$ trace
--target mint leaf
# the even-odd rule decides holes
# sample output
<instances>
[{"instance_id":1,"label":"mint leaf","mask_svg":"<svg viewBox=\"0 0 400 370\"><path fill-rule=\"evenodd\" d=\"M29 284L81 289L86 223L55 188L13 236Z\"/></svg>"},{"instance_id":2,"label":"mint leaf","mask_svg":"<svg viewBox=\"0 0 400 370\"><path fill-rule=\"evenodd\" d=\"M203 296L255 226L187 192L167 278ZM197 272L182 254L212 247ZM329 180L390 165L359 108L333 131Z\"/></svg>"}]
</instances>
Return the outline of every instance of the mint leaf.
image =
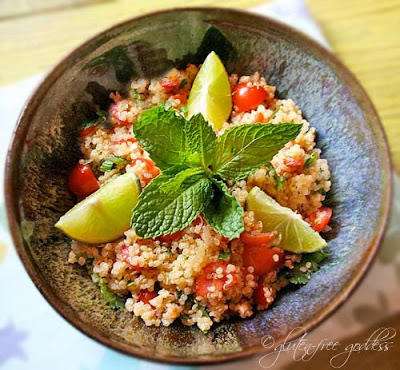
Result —
<instances>
[{"instance_id":1,"label":"mint leaf","mask_svg":"<svg viewBox=\"0 0 400 370\"><path fill-rule=\"evenodd\" d=\"M329 254L325 252L321 251L310 253L306 253L302 254L302 260L298 263L297 263L293 269L285 269L280 272L280 276L284 277L294 284L306 284L311 277L313 273L319 270L319 265L323 260L329 256Z\"/></svg>"},{"instance_id":2,"label":"mint leaf","mask_svg":"<svg viewBox=\"0 0 400 370\"><path fill-rule=\"evenodd\" d=\"M188 163L192 166L199 166L207 169L213 159L217 143L217 137L211 126L208 123L201 114L196 114L190 118L189 122L185 125L186 150Z\"/></svg>"},{"instance_id":3,"label":"mint leaf","mask_svg":"<svg viewBox=\"0 0 400 370\"><path fill-rule=\"evenodd\" d=\"M223 135L218 139L218 145L215 154L215 162L213 168L216 174L225 180L237 181L245 178L252 173L263 166L268 164L275 154L288 142L296 138L300 132L302 125L298 124L281 123L279 124L252 124L237 126L225 131Z\"/></svg>"},{"instance_id":4,"label":"mint leaf","mask_svg":"<svg viewBox=\"0 0 400 370\"><path fill-rule=\"evenodd\" d=\"M94 279L99 285L102 294L104 299L111 308L114 309L124 308L125 306L125 301L123 297L117 294L111 292L108 287L103 281L103 279L97 274L95 273L92 275Z\"/></svg>"},{"instance_id":5,"label":"mint leaf","mask_svg":"<svg viewBox=\"0 0 400 370\"><path fill-rule=\"evenodd\" d=\"M244 211L237 199L228 193L226 184L222 181L212 179L214 191L214 197L205 209L204 212L204 216L209 225L222 235L230 239L237 238L244 230L244 226L243 217Z\"/></svg>"},{"instance_id":6,"label":"mint leaf","mask_svg":"<svg viewBox=\"0 0 400 370\"><path fill-rule=\"evenodd\" d=\"M163 106L158 106L147 110L143 113L133 128L134 133L136 138L140 143L143 149L147 151L152 159L161 170L165 170L175 165L180 165L184 163L186 155L185 150L185 135L184 130L186 123L185 119L181 116L176 114L173 110L167 112Z\"/></svg>"},{"instance_id":7,"label":"mint leaf","mask_svg":"<svg viewBox=\"0 0 400 370\"><path fill-rule=\"evenodd\" d=\"M203 211L213 196L212 183L204 174L198 174L187 178L181 183L180 187L166 193L160 187L174 177L164 173L162 173L153 179L147 187L141 193L137 204L133 211L132 224L137 235L143 238L153 238L162 235L167 235L183 229L192 223Z\"/></svg>"},{"instance_id":8,"label":"mint leaf","mask_svg":"<svg viewBox=\"0 0 400 370\"><path fill-rule=\"evenodd\" d=\"M159 188L164 192L173 192L178 190L181 186L184 181L190 177L199 174L204 174L204 170L205 169L196 167L197 168L188 168L184 169L179 172L173 177L168 180L163 184ZM169 172L173 173L174 169L170 171Z\"/></svg>"}]
</instances>

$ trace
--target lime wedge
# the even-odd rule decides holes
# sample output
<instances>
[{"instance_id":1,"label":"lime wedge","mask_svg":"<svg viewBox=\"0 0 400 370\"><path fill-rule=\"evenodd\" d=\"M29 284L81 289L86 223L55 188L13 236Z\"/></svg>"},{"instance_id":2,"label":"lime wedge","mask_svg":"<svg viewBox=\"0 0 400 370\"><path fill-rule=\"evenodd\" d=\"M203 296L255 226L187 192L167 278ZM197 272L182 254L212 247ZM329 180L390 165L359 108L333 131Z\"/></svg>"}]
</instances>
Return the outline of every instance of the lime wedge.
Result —
<instances>
[{"instance_id":1,"label":"lime wedge","mask_svg":"<svg viewBox=\"0 0 400 370\"><path fill-rule=\"evenodd\" d=\"M59 220L55 226L72 238L87 243L103 243L112 241L122 236L124 232L130 228L132 214L140 193L141 192L140 181L134 173L127 173L118 177L114 180L108 183L76 205L63 216Z\"/></svg>"},{"instance_id":2,"label":"lime wedge","mask_svg":"<svg viewBox=\"0 0 400 370\"><path fill-rule=\"evenodd\" d=\"M264 192L257 187L254 187L247 196L247 210L253 211L257 219L263 221L263 232L278 231L281 235L281 242L278 246L285 250L297 253L309 252L313 252L323 248L327 245L326 241L316 232L312 229L310 225L301 218L301 216L290 209L282 206Z\"/></svg>"},{"instance_id":3,"label":"lime wedge","mask_svg":"<svg viewBox=\"0 0 400 370\"><path fill-rule=\"evenodd\" d=\"M221 129L224 122L229 118L232 107L232 102L231 89L227 73L223 64L215 52L211 52L206 58L197 75L192 86L187 104L188 114L188 118L200 112L205 119L213 125L214 129Z\"/></svg>"}]
</instances>

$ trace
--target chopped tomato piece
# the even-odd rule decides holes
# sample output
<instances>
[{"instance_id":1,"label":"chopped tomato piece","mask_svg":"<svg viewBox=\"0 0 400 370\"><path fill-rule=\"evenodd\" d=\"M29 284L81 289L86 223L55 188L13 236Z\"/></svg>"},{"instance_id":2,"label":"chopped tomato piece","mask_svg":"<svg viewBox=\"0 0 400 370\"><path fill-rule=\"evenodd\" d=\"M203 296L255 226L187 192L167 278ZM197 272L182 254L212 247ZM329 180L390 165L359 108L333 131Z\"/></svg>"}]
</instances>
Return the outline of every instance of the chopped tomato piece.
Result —
<instances>
[{"instance_id":1,"label":"chopped tomato piece","mask_svg":"<svg viewBox=\"0 0 400 370\"><path fill-rule=\"evenodd\" d=\"M200 215L193 223L192 225L195 226L202 225L204 223L204 219L202 215Z\"/></svg>"},{"instance_id":2,"label":"chopped tomato piece","mask_svg":"<svg viewBox=\"0 0 400 370\"><path fill-rule=\"evenodd\" d=\"M309 221L311 225L311 226L315 231L320 232L324 230L325 228L329 223L332 216L332 209L328 207L322 207L314 213L309 217Z\"/></svg>"},{"instance_id":3,"label":"chopped tomato piece","mask_svg":"<svg viewBox=\"0 0 400 370\"><path fill-rule=\"evenodd\" d=\"M119 124L124 125L128 125L131 123L126 120L121 120L119 115L119 111L117 106L114 102L110 107L109 109L111 116L115 118L117 120Z\"/></svg>"},{"instance_id":4,"label":"chopped tomato piece","mask_svg":"<svg viewBox=\"0 0 400 370\"><path fill-rule=\"evenodd\" d=\"M129 249L128 247L124 247L121 251L120 254L123 260L129 264L132 269L139 271L145 270L145 268L140 266L134 265L131 264L129 256Z\"/></svg>"},{"instance_id":5,"label":"chopped tomato piece","mask_svg":"<svg viewBox=\"0 0 400 370\"><path fill-rule=\"evenodd\" d=\"M260 111L255 117L254 122L257 123L262 123L264 120L264 116Z\"/></svg>"},{"instance_id":6,"label":"chopped tomato piece","mask_svg":"<svg viewBox=\"0 0 400 370\"><path fill-rule=\"evenodd\" d=\"M257 305L264 306L268 306L268 303L265 296L264 288L262 282L262 278L261 281L258 283L257 287L254 291L254 297L257 304Z\"/></svg>"},{"instance_id":7,"label":"chopped tomato piece","mask_svg":"<svg viewBox=\"0 0 400 370\"><path fill-rule=\"evenodd\" d=\"M177 78L171 77L166 77L160 81L160 85L163 87L166 92L171 92L179 87L180 82Z\"/></svg>"},{"instance_id":8,"label":"chopped tomato piece","mask_svg":"<svg viewBox=\"0 0 400 370\"><path fill-rule=\"evenodd\" d=\"M176 239L179 239L181 237L182 233L182 231L177 231L175 233L163 236L159 236L157 239L161 242L171 242Z\"/></svg>"},{"instance_id":9,"label":"chopped tomato piece","mask_svg":"<svg viewBox=\"0 0 400 370\"><path fill-rule=\"evenodd\" d=\"M227 268L228 263L224 261L220 261L216 262L212 262L205 266L202 272L196 279L195 283L195 287L196 295L204 297L213 290L214 291L221 291L225 288L231 287L236 284L240 281L240 276L236 272L228 273ZM217 269L222 268L222 274L218 274L218 276L221 275L221 277L217 277L217 270ZM228 281L228 274L232 274L232 279Z\"/></svg>"},{"instance_id":10,"label":"chopped tomato piece","mask_svg":"<svg viewBox=\"0 0 400 370\"><path fill-rule=\"evenodd\" d=\"M93 173L89 164L83 165L79 164L74 167L69 176L68 183L69 188L80 200L83 199L94 192L99 189L99 185L96 178Z\"/></svg>"},{"instance_id":11,"label":"chopped tomato piece","mask_svg":"<svg viewBox=\"0 0 400 370\"><path fill-rule=\"evenodd\" d=\"M150 160L152 159L142 158L137 158L139 159L135 159L132 163L132 165L136 164L137 161L144 163L146 168L146 172L150 173L153 176L151 177L155 177L159 175L160 171L155 165L154 161Z\"/></svg>"},{"instance_id":12,"label":"chopped tomato piece","mask_svg":"<svg viewBox=\"0 0 400 370\"><path fill-rule=\"evenodd\" d=\"M265 101L268 97L268 93L264 88L257 86L247 86L247 83L240 83L234 87L233 92L233 102L241 112L245 112L256 108Z\"/></svg>"},{"instance_id":13,"label":"chopped tomato piece","mask_svg":"<svg viewBox=\"0 0 400 370\"><path fill-rule=\"evenodd\" d=\"M247 245L266 245L273 241L276 236L277 232L268 232L264 233L260 232L254 232L256 231L250 232L244 231L240 236L241 241Z\"/></svg>"},{"instance_id":14,"label":"chopped tomato piece","mask_svg":"<svg viewBox=\"0 0 400 370\"><path fill-rule=\"evenodd\" d=\"M304 160L300 160L290 159L286 161L285 164L289 169L287 170L290 172L295 172L302 168L304 165Z\"/></svg>"},{"instance_id":15,"label":"chopped tomato piece","mask_svg":"<svg viewBox=\"0 0 400 370\"><path fill-rule=\"evenodd\" d=\"M116 144L129 143L127 142L131 143L135 143L138 141L134 138L130 138L126 139L122 139L117 141L112 141L112 144Z\"/></svg>"},{"instance_id":16,"label":"chopped tomato piece","mask_svg":"<svg viewBox=\"0 0 400 370\"><path fill-rule=\"evenodd\" d=\"M154 309L155 307L149 301L158 296L157 292L153 291L150 291L146 289L145 290L141 290L139 294L138 301L146 304L150 304Z\"/></svg>"},{"instance_id":17,"label":"chopped tomato piece","mask_svg":"<svg viewBox=\"0 0 400 370\"><path fill-rule=\"evenodd\" d=\"M245 245L243 252L243 265L246 267L252 266L254 269L254 274L261 276L265 275L279 267L283 263L284 257L284 252L280 250L263 245Z\"/></svg>"},{"instance_id":18,"label":"chopped tomato piece","mask_svg":"<svg viewBox=\"0 0 400 370\"><path fill-rule=\"evenodd\" d=\"M90 126L89 128L83 129L79 131L79 137L82 138L83 138L92 134L97 130L98 126Z\"/></svg>"},{"instance_id":19,"label":"chopped tomato piece","mask_svg":"<svg viewBox=\"0 0 400 370\"><path fill-rule=\"evenodd\" d=\"M187 99L188 94L186 90L180 90L179 93L172 96L173 99L177 99L179 100L181 104L185 104L185 103Z\"/></svg>"}]
</instances>

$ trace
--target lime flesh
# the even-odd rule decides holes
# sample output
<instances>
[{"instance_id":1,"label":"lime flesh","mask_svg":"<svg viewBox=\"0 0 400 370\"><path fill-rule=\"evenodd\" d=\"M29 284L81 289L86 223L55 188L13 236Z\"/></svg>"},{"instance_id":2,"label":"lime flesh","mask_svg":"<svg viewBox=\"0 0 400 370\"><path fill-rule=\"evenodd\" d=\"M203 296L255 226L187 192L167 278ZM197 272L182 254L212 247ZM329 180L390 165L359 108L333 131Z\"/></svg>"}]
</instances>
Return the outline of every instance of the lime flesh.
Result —
<instances>
[{"instance_id":1,"label":"lime flesh","mask_svg":"<svg viewBox=\"0 0 400 370\"><path fill-rule=\"evenodd\" d=\"M55 226L61 230L71 238L87 243L104 243L112 241L122 236L124 232L130 228L132 214L140 193L141 192L140 181L134 173L127 173L118 177L114 180L108 183L76 205L63 216L59 220Z\"/></svg>"},{"instance_id":2,"label":"lime flesh","mask_svg":"<svg viewBox=\"0 0 400 370\"><path fill-rule=\"evenodd\" d=\"M223 64L215 52L211 52L206 58L197 75L192 86L187 104L188 114L188 118L196 114L201 113L205 119L213 125L214 129L221 129L225 121L229 118L232 107L232 102L231 89L227 73Z\"/></svg>"},{"instance_id":3,"label":"lime flesh","mask_svg":"<svg viewBox=\"0 0 400 370\"><path fill-rule=\"evenodd\" d=\"M278 231L281 235L281 240L279 247L285 250L297 253L309 252L313 252L321 249L327 245L326 241L316 232L312 229L310 225L301 218L301 216L290 209L282 206L264 192L255 186L249 193L246 201L247 205L247 210L253 211L257 219L263 222L263 232Z\"/></svg>"}]
</instances>

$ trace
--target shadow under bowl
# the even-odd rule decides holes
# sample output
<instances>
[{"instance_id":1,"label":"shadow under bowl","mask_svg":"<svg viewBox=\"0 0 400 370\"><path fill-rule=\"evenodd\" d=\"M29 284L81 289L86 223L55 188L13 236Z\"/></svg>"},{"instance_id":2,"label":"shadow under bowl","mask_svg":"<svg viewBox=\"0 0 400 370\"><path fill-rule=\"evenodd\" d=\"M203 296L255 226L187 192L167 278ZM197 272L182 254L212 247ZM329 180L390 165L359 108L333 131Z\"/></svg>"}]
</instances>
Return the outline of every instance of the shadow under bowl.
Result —
<instances>
[{"instance_id":1,"label":"shadow under bowl","mask_svg":"<svg viewBox=\"0 0 400 370\"><path fill-rule=\"evenodd\" d=\"M330 315L351 293L371 264L385 229L391 196L391 172L388 148L378 116L365 92L347 69L330 53L310 39L288 27L270 19L239 11L211 8L169 10L136 18L118 25L96 36L75 50L50 72L26 105L20 117L8 155L5 188L9 223L15 245L28 273L42 294L61 315L84 333L104 344L133 356L170 363L217 363L267 351L261 344L262 336L271 335L277 344L282 343L289 334L289 341L301 334L301 328L308 331ZM68 263L69 240L52 226L75 202L65 183L69 172L80 156L77 134L80 125L95 117L96 106L107 109L110 91L126 91L130 77L156 77L175 66L185 66L187 62L199 64L212 49L220 56L230 73L249 74L259 71L271 85L277 85L277 97L293 99L318 134L318 144L330 165L333 185L327 201L334 214L328 249L331 255L307 285L282 291L278 300L270 309L257 313L249 319L224 321L214 326L205 337L198 329L174 325L167 327L146 327L142 320L123 310L113 311L104 302L97 287L93 284L85 269Z\"/></svg>"}]
</instances>

